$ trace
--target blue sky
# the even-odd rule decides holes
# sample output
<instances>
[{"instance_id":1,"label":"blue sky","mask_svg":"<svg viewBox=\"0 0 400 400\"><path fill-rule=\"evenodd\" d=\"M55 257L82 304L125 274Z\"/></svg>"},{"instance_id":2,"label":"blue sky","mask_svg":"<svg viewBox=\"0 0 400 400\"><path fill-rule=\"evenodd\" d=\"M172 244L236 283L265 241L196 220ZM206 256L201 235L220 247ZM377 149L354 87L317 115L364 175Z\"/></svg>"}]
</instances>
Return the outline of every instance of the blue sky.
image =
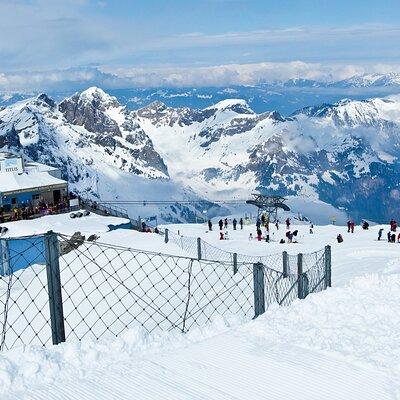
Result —
<instances>
[{"instance_id":1,"label":"blue sky","mask_svg":"<svg viewBox=\"0 0 400 400\"><path fill-rule=\"evenodd\" d=\"M145 0L141 1L115 0L0 0L0 88L13 88L46 85L46 81L55 83L64 80L93 78L107 80L107 85L148 85L164 83L174 85L215 84L222 80L228 83L249 83L253 81L304 77L322 79L340 79L356 73L400 71L400 1L390 0L375 1L367 0L296 0L197 0Z\"/></svg>"}]
</instances>

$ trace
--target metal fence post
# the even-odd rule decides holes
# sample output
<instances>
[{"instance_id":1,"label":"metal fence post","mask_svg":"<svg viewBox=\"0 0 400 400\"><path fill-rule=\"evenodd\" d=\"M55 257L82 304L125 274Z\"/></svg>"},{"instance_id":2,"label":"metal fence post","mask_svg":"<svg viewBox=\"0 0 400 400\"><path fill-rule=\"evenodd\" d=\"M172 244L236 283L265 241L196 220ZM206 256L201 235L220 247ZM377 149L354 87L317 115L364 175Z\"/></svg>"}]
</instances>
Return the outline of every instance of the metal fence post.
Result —
<instances>
[{"instance_id":1,"label":"metal fence post","mask_svg":"<svg viewBox=\"0 0 400 400\"><path fill-rule=\"evenodd\" d=\"M301 253L297 254L297 283L298 287L297 292L297 297L300 299L305 299L307 296L308 288L306 287L307 285L307 281L306 277L303 272L303 255L304 254Z\"/></svg>"},{"instance_id":2,"label":"metal fence post","mask_svg":"<svg viewBox=\"0 0 400 400\"><path fill-rule=\"evenodd\" d=\"M331 247L332 246L328 245L326 246L325 247L325 277L326 287L331 287Z\"/></svg>"},{"instance_id":3,"label":"metal fence post","mask_svg":"<svg viewBox=\"0 0 400 400\"><path fill-rule=\"evenodd\" d=\"M197 256L198 260L201 260L202 256L201 247L201 239L199 236L197 239Z\"/></svg>"},{"instance_id":4,"label":"metal fence post","mask_svg":"<svg viewBox=\"0 0 400 400\"><path fill-rule=\"evenodd\" d=\"M165 243L168 243L169 239L169 230L167 229L165 229L165 233L164 238Z\"/></svg>"},{"instance_id":5,"label":"metal fence post","mask_svg":"<svg viewBox=\"0 0 400 400\"><path fill-rule=\"evenodd\" d=\"M233 274L236 274L238 272L237 257L237 253L233 253Z\"/></svg>"},{"instance_id":6,"label":"metal fence post","mask_svg":"<svg viewBox=\"0 0 400 400\"><path fill-rule=\"evenodd\" d=\"M65 332L63 310L60 273L59 262L59 251L58 238L56 233L49 231L44 236L44 242L46 261L46 268L48 288L50 315L52 335L52 341L55 345L65 341Z\"/></svg>"},{"instance_id":7,"label":"metal fence post","mask_svg":"<svg viewBox=\"0 0 400 400\"><path fill-rule=\"evenodd\" d=\"M264 271L264 267L262 263L254 263L253 266L253 276L254 308L255 314L254 319L265 312L265 304Z\"/></svg>"},{"instance_id":8,"label":"metal fence post","mask_svg":"<svg viewBox=\"0 0 400 400\"><path fill-rule=\"evenodd\" d=\"M12 272L10 269L9 260L10 256L9 251L8 241L9 240L5 239L4 240L0 240L0 255L1 259L0 264L0 276L6 276L11 274Z\"/></svg>"},{"instance_id":9,"label":"metal fence post","mask_svg":"<svg viewBox=\"0 0 400 400\"><path fill-rule=\"evenodd\" d=\"M288 254L285 250L282 254L283 264L283 277L286 278L288 276L289 272Z\"/></svg>"}]
</instances>

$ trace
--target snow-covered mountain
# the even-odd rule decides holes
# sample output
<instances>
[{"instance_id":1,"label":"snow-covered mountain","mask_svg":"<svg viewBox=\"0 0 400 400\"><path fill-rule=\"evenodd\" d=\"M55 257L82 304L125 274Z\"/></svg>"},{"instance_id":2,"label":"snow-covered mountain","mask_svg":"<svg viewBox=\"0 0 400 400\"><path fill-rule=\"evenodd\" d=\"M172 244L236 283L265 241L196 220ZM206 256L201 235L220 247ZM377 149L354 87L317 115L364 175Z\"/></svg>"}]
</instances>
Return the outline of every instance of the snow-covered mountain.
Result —
<instances>
[{"instance_id":1,"label":"snow-covered mountain","mask_svg":"<svg viewBox=\"0 0 400 400\"><path fill-rule=\"evenodd\" d=\"M400 197L400 97L364 101L342 101L336 104L303 109L286 119L276 112L255 114L243 100L226 100L204 110L172 109L157 102L137 112L139 123L154 142L156 150L161 154L174 178L190 184L196 191L224 198L235 196L244 198L253 187L262 192L277 193L320 200L348 210L351 215L358 218L385 219L397 210Z\"/></svg>"},{"instance_id":2,"label":"snow-covered mountain","mask_svg":"<svg viewBox=\"0 0 400 400\"><path fill-rule=\"evenodd\" d=\"M329 83L329 86L340 87L351 87L355 88L376 87L381 87L400 86L400 73L393 72L385 74L377 73L357 75L344 80Z\"/></svg>"},{"instance_id":3,"label":"snow-covered mountain","mask_svg":"<svg viewBox=\"0 0 400 400\"><path fill-rule=\"evenodd\" d=\"M287 118L276 112L255 113L244 99L224 100L204 109L169 107L158 101L133 112L99 88L91 88L57 103L45 95L16 103L0 111L0 149L5 148L23 153L28 158L61 167L71 183L72 188L85 195L97 195L108 200L206 198L210 199L247 198L253 190L305 198L314 202L321 201L346 210L354 217L381 220L389 219L397 209L400 196L400 96L361 101L343 100L338 103L300 109ZM163 210L166 219L183 219L193 217L194 209Z\"/></svg>"},{"instance_id":4,"label":"snow-covered mountain","mask_svg":"<svg viewBox=\"0 0 400 400\"><path fill-rule=\"evenodd\" d=\"M372 73L353 76L344 80L326 81L302 78L258 83L253 85L235 85L216 87L153 87L145 88L137 87L129 88L109 89L108 93L116 97L119 103L132 110L136 110L144 107L155 101L160 101L170 107L177 108L186 107L202 109L209 107L223 100L234 98L244 99L256 113L260 113L270 110L276 110L286 116L301 108L326 103L333 103L345 98L359 100L376 97L381 97L400 93L400 73L391 72L386 74L378 73ZM52 90L46 92L52 99L58 102L73 95L75 91L82 91L82 87L99 85L102 79L91 82L82 83L72 82L65 85L66 89L59 91ZM33 93L0 92L0 108L8 106L16 102L33 96ZM102 76L106 83L106 76Z\"/></svg>"},{"instance_id":5,"label":"snow-covered mountain","mask_svg":"<svg viewBox=\"0 0 400 400\"><path fill-rule=\"evenodd\" d=\"M16 103L0 111L0 148L23 154L26 158L61 168L64 176L70 183L70 188L86 197L97 196L104 200L136 200L145 198L155 200L161 193L164 199L172 199L199 198L188 188L171 181L167 167L159 153L155 149L151 140L138 123L135 114L119 104L116 99L97 88L91 88L57 104L45 94ZM177 221L194 220L194 207L163 207L155 209L148 207L140 212L142 216L156 213L163 216L164 220ZM139 214L135 209L134 216Z\"/></svg>"}]
</instances>

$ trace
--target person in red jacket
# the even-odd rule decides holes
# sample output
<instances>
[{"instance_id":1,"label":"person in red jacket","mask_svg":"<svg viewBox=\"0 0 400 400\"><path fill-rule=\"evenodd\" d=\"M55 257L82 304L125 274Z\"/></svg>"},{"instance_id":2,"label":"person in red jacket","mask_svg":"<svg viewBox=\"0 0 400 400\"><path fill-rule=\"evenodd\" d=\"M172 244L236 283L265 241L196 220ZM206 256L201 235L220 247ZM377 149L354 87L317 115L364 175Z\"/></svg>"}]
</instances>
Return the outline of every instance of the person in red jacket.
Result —
<instances>
[{"instance_id":1,"label":"person in red jacket","mask_svg":"<svg viewBox=\"0 0 400 400\"><path fill-rule=\"evenodd\" d=\"M351 233L354 233L354 229L355 225L354 221L351 221L350 225L350 229Z\"/></svg>"}]
</instances>

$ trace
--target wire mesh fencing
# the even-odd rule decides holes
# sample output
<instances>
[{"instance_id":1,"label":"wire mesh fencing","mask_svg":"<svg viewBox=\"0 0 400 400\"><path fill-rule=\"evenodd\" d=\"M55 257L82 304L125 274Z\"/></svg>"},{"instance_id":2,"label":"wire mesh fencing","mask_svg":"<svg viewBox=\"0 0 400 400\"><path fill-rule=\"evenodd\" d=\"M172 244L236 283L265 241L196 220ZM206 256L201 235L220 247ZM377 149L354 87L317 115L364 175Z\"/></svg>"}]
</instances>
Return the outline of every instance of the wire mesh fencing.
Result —
<instances>
[{"instance_id":1,"label":"wire mesh fencing","mask_svg":"<svg viewBox=\"0 0 400 400\"><path fill-rule=\"evenodd\" d=\"M295 299L326 287L330 281L325 249L307 271L299 275L272 269L262 263L203 260L196 257L183 257L126 248L94 242L50 232L42 236L1 241L3 266L0 278L0 308L1 349L8 349L16 346L29 344L44 345L55 344L68 340L98 339L118 336L128 328L139 325L149 332L178 330L185 333L196 326L204 326L217 315L234 314L244 319L250 319L265 312L270 304L288 305ZM312 263L314 259L312 254L306 261Z\"/></svg>"},{"instance_id":2,"label":"wire mesh fencing","mask_svg":"<svg viewBox=\"0 0 400 400\"><path fill-rule=\"evenodd\" d=\"M185 236L167 229L160 231L160 234L164 236L165 242L174 244L186 252L189 257L205 260L226 262L235 263L261 263L273 269L284 272L282 268L287 268L287 273L293 274L297 274L297 256L291 256L290 260L285 267L283 265L282 253L278 253L267 255L248 255L224 250L209 243L200 238ZM312 255L315 253L310 253L310 257L307 258L307 262L304 267L304 271L313 266L313 260Z\"/></svg>"},{"instance_id":3,"label":"wire mesh fencing","mask_svg":"<svg viewBox=\"0 0 400 400\"><path fill-rule=\"evenodd\" d=\"M48 288L46 270L46 258L43 237L32 236L19 239L0 240L1 259L0 264L0 330L1 336L0 349L2 350L22 345L35 344L45 345L51 342L51 331Z\"/></svg>"}]
</instances>

